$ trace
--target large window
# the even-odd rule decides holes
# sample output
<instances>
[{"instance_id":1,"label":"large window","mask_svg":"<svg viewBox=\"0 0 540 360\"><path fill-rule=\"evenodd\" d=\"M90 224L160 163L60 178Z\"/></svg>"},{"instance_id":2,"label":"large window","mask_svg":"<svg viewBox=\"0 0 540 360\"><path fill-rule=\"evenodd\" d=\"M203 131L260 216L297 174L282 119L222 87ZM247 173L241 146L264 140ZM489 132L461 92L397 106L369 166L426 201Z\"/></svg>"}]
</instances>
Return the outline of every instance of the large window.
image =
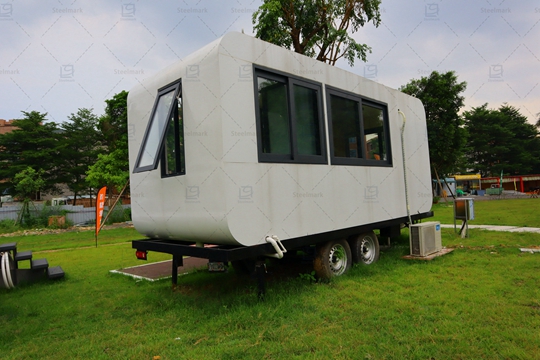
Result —
<instances>
[{"instance_id":1,"label":"large window","mask_svg":"<svg viewBox=\"0 0 540 360\"><path fill-rule=\"evenodd\" d=\"M182 106L182 98L180 82L177 82L159 90L156 99L137 159L134 173L139 172L152 170L156 169L161 157L163 163L163 169L162 174L165 176L181 174L185 173L184 162L183 135Z\"/></svg>"},{"instance_id":2,"label":"large window","mask_svg":"<svg viewBox=\"0 0 540 360\"><path fill-rule=\"evenodd\" d=\"M354 94L327 87L327 101L330 141L331 163L338 165L354 165L387 166L391 165L391 156L389 140L387 106L373 101L364 99Z\"/></svg>"},{"instance_id":3,"label":"large window","mask_svg":"<svg viewBox=\"0 0 540 360\"><path fill-rule=\"evenodd\" d=\"M257 129L259 156L259 161L266 162L327 163L326 157L322 107L321 85L260 69L256 69L256 91Z\"/></svg>"}]
</instances>

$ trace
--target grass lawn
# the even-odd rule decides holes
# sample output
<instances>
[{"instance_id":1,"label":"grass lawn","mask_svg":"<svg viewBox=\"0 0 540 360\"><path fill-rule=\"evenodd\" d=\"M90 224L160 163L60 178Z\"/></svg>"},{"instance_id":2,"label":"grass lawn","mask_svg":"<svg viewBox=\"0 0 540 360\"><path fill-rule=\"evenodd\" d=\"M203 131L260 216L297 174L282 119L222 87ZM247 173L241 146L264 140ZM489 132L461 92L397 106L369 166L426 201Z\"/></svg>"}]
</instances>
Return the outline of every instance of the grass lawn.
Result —
<instances>
[{"instance_id":1,"label":"grass lawn","mask_svg":"<svg viewBox=\"0 0 540 360\"><path fill-rule=\"evenodd\" d=\"M534 199L526 198L524 199L512 199L481 201L474 201L474 211L475 219L469 222L470 224L487 225L504 225L526 227L540 227L540 214L539 216L540 203L539 199ZM434 205L432 209L435 214L434 220L439 221L444 224L453 224L453 202L445 203L442 199L438 204ZM457 224L461 224L460 220Z\"/></svg>"},{"instance_id":2,"label":"grass lawn","mask_svg":"<svg viewBox=\"0 0 540 360\"><path fill-rule=\"evenodd\" d=\"M172 289L169 280L147 282L109 273L110 270L139 264L127 239L139 237L119 229L103 231L99 238L109 238L108 244L94 249L91 235L79 244L76 235L64 245L42 236L44 246L38 239L8 238L26 248L71 248L44 254L52 265L63 265L67 278L56 282L47 281L10 290L0 289L0 359L152 359L155 355L163 359L520 359L540 359L540 254L520 253L518 247L540 245L540 234L506 233L471 230L469 239L461 239L450 229L443 229L443 245L457 248L453 253L430 261L410 261L400 258L409 252L407 234L391 248L382 252L380 262L368 267L356 266L346 275L324 284L311 282L308 277L292 271L285 275L275 267L270 269L266 301L257 302L255 280L235 275L234 270L224 274L193 273L179 278L179 287ZM497 225L495 213L511 212L504 225L518 225L539 226L538 202L519 200L476 202L477 223ZM164 260L166 255L149 253L150 262ZM438 220L445 219L447 208L435 209ZM515 201L522 202L520 207L512 208Z\"/></svg>"}]
</instances>

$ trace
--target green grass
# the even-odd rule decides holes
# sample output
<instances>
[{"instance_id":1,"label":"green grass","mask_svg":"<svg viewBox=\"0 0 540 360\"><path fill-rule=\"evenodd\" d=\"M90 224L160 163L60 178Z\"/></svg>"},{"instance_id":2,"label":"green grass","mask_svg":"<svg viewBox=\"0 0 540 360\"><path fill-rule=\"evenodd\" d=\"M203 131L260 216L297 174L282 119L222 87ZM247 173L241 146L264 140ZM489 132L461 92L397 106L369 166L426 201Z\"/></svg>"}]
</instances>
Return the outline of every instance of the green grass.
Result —
<instances>
[{"instance_id":1,"label":"green grass","mask_svg":"<svg viewBox=\"0 0 540 360\"><path fill-rule=\"evenodd\" d=\"M326 284L312 283L298 274L310 271L308 266L289 273L270 266L266 301L257 301L255 281L238 276L232 271L225 274L209 274L202 271L180 277L178 287L172 289L169 280L155 282L137 281L108 271L138 264L129 242L114 242L111 235L110 245L57 251L44 254L52 265L61 264L67 275L63 281L47 281L10 290L0 289L0 358L7 359L151 359L156 355L164 359L527 359L540 359L540 254L519 253L519 246L540 245L540 234L518 234L471 230L469 239L461 239L449 229L443 229L443 245L456 247L452 253L431 261L413 261L401 259L409 251L406 233L391 249L383 251L379 262L371 266L355 266L349 273ZM150 253L150 261L164 260L167 255ZM107 230L99 236L104 237L119 230Z\"/></svg>"},{"instance_id":2,"label":"green grass","mask_svg":"<svg viewBox=\"0 0 540 360\"><path fill-rule=\"evenodd\" d=\"M34 234L10 237L0 237L0 243L13 242L17 242L18 251L31 250L35 251L46 250L52 250L65 249L95 246L96 242L93 230L89 231L74 230L66 232L47 234ZM128 241L144 238L132 227L107 230L103 230L99 233L98 240L98 246L102 245L122 243Z\"/></svg>"},{"instance_id":3,"label":"green grass","mask_svg":"<svg viewBox=\"0 0 540 360\"><path fill-rule=\"evenodd\" d=\"M500 200L478 201L474 201L474 211L475 219L469 222L470 224L487 225L502 225L532 227L540 227L540 217L539 213L540 203L540 199L516 199ZM453 203L449 202L448 204L441 200L438 204L433 205L432 210L435 214L433 220L438 221L444 224L453 224ZM461 225L461 220L457 222Z\"/></svg>"}]
</instances>

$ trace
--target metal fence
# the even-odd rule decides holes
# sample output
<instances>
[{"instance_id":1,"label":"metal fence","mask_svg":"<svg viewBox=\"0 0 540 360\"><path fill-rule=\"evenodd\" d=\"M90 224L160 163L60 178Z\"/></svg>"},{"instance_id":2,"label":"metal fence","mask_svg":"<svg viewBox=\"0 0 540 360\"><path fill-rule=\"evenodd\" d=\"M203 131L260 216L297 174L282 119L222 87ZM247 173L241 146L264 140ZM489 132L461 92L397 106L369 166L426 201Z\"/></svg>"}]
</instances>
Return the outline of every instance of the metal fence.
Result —
<instances>
[{"instance_id":1,"label":"metal fence","mask_svg":"<svg viewBox=\"0 0 540 360\"><path fill-rule=\"evenodd\" d=\"M50 210L50 215L57 215L66 212L66 220L75 225L93 223L95 222L96 207L84 207L80 205L75 206L71 205L54 206L50 207L44 211L44 204L35 204L35 207L31 205L30 208L30 212L33 217L38 217L44 212L48 213ZM0 221L7 219L16 220L19 214L22 203L10 206L4 206L0 208ZM117 205L113 211L117 211L120 207L124 209L128 209L132 206L128 204L129 205ZM105 205L104 217L109 207Z\"/></svg>"}]
</instances>

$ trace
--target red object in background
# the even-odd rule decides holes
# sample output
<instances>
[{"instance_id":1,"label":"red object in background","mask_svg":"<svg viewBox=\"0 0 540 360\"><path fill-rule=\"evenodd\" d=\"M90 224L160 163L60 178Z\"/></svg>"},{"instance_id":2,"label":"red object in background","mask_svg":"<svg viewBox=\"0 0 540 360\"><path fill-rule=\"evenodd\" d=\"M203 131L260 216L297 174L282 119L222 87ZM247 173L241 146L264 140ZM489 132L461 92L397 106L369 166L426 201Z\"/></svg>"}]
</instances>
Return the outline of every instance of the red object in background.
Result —
<instances>
[{"instance_id":1,"label":"red object in background","mask_svg":"<svg viewBox=\"0 0 540 360\"><path fill-rule=\"evenodd\" d=\"M96 207L96 232L95 234L97 239L97 237L101 227L101 222L103 215L104 205L106 196L106 192L107 188L106 186L100 189L97 196Z\"/></svg>"}]
</instances>

